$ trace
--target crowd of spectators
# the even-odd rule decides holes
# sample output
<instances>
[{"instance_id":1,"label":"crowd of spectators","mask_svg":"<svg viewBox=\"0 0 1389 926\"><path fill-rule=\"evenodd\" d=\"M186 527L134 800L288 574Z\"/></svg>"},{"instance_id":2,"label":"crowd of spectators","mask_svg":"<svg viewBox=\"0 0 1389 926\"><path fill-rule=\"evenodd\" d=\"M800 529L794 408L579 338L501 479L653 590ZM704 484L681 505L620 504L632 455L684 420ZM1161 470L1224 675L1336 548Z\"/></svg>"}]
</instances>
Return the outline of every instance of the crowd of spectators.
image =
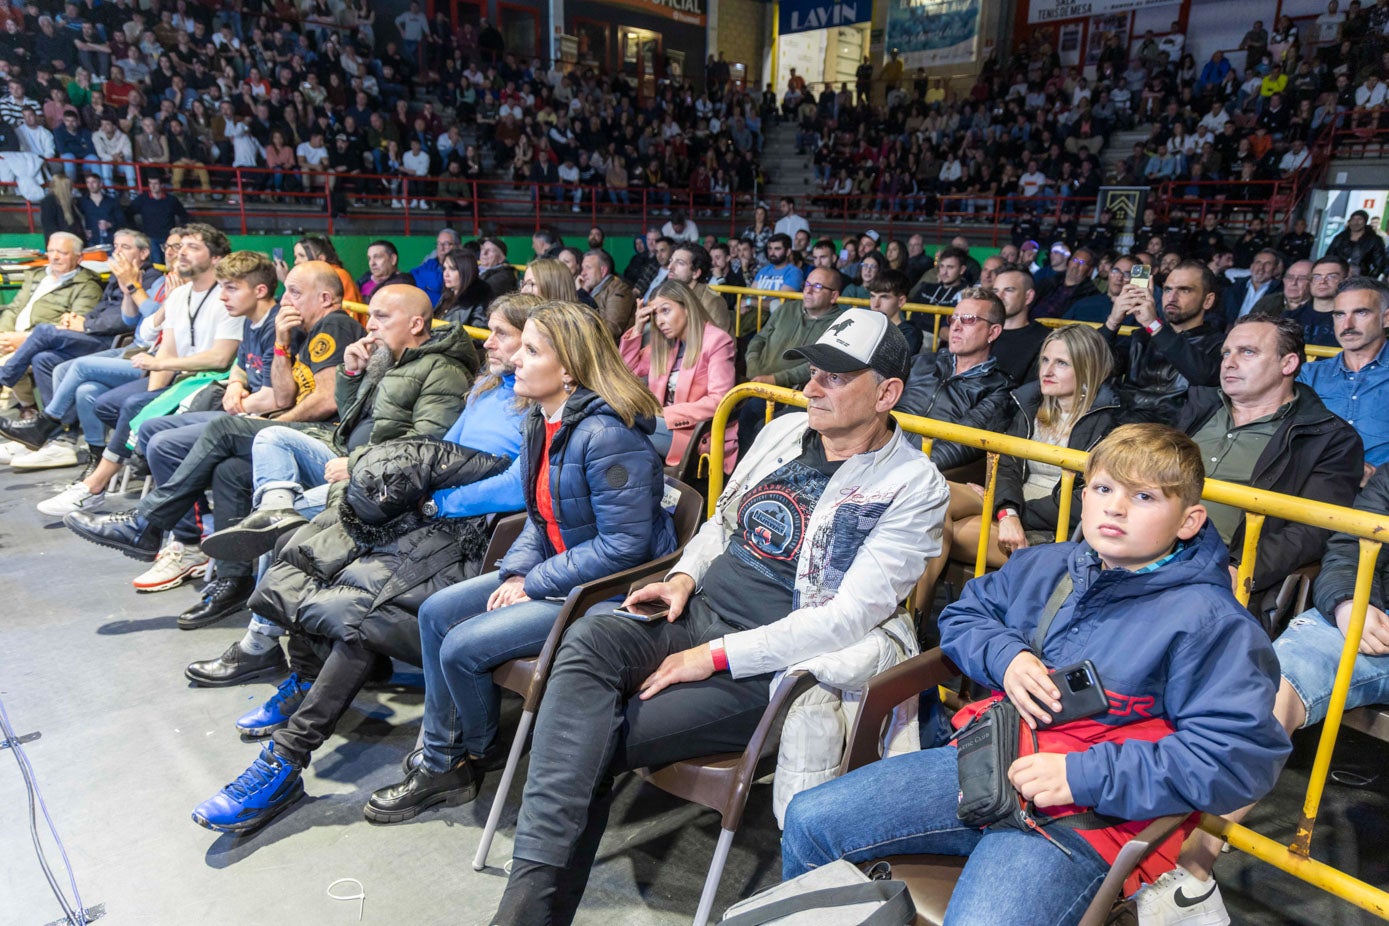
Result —
<instances>
[{"instance_id":1,"label":"crowd of spectators","mask_svg":"<svg viewBox=\"0 0 1389 926\"><path fill-rule=\"evenodd\" d=\"M37 509L83 538L150 564L131 584L152 593L211 576L177 626L191 631L251 610L243 638L184 670L196 687L277 681L276 692L233 725L264 745L245 772L192 811L205 828L247 835L294 807L309 763L361 687L402 661L425 669L422 744L363 808L374 823L399 824L437 805L471 802L507 755L491 671L507 659L538 654L573 587L679 552L672 568L622 602L671 620L590 613L565 634L539 713L500 923L568 922L581 900L616 773L742 747L763 715L775 674L797 665L841 673L835 691L852 691L918 646L901 600L985 543L992 572L937 616L943 645L957 665L1045 723L1048 669L1085 658L1155 704L1151 727L1114 715L1054 734L1011 769L1018 792L1054 817L1094 809L1098 827L1054 830L1078 866L1062 879L1052 847L1019 830L939 844L934 820L957 806L952 747L908 735L914 758L806 790L844 747L835 737L801 737L777 773L786 875L850 856L910 815L905 851L979 852L955 899L989 922L1021 922L1096 886L1131 822L1182 809L1241 814L1276 781L1291 730L1319 720L1349 616L1348 538L1272 517L1258 540L1245 609L1234 596L1245 545L1241 511L1199 501L1205 477L1323 502L1384 510L1389 493L1384 239L1360 211L1319 255L1304 222L1275 237L1256 216L1235 236L1219 211L1149 210L1129 247L1103 212L1083 228L1075 211L1043 223L1025 201L1072 196L1099 177L1095 156L1114 126L1151 121L1154 137L1119 167L1141 182L1168 170L1188 190L1232 175L1265 180L1341 107L1328 88L1378 64L1374 57L1303 57L1287 22L1246 37L1258 96L1201 77L1179 47L1145 39L1132 59L1108 47L1094 88L1059 69L1044 50L985 73L967 101L931 100L932 87L893 85L881 109L863 89L781 100L671 86L641 108L624 80L522 67L487 30L465 40L412 7L383 42L367 5L296 17L161 9L154 24L132 6L72 3L57 17L10 13L10 37L36 25L0 107L21 143L76 134L119 79L124 108L100 117L179 182L249 152L263 108L271 150L308 147L316 161L286 161L268 195L303 189L350 209L360 171L407 163L468 178L476 156L413 91L427 73L451 74L446 105L475 116L495 161L539 196L569 201L587 166L615 204L634 187L654 190L670 214L619 268L598 225L579 243L542 227L524 256L503 240L439 229L432 254L408 269L387 238L365 248L366 275L353 280L329 238L303 236L287 262L233 247L221 230L189 220L158 174L122 209L97 158L75 198L67 170L56 172L45 258L0 315L0 384L10 390L0 461L19 471L87 468ZM760 128L780 110L795 120L828 179L860 172L878 209L932 211L947 194L1013 200L1011 240L995 253L973 254L968 239L821 238L790 196L757 208L744 234L722 241L658 192L709 181L707 205L755 180ZM995 521L983 518L983 451L938 439L926 455L891 419L892 410L1094 453L1062 525L1060 468L1014 459L1000 469ZM725 435L726 489L697 533L680 527L666 476L710 444L699 428L739 380L803 390L808 412L747 401ZM1142 923L1222 912L1210 842L1194 835L1181 857L1170 843L1143 865ZM1384 701L1389 617L1371 609L1354 699ZM1027 911L995 909L998 857L1041 885ZM1310 611L1290 616L1278 591L1287 575L1326 562ZM495 571L480 570L496 514L527 514ZM153 489L128 510L106 513L122 465L150 475ZM186 158L206 94L229 147ZM85 233L109 235L110 280L79 266ZM380 195L417 202L432 195L408 177ZM1309 97L1278 73L1292 64L1316 80ZM1306 344L1339 345L1341 353L1308 363ZM718 291L720 284L783 294L769 298ZM1047 607L1058 630L1030 638ZM342 165L321 187L307 168ZM1361 28L1358 4L1336 36ZM465 326L489 329L479 352ZM1088 644L1064 632L1101 627ZM343 303L369 302L364 321Z\"/></svg>"},{"instance_id":2,"label":"crowd of spectators","mask_svg":"<svg viewBox=\"0 0 1389 926\"><path fill-rule=\"evenodd\" d=\"M15 160L11 170L39 183L43 173L64 174L81 189L89 171L108 187L121 180L115 195L133 197L156 172L172 183L171 194L236 201L236 194L310 203L322 195L335 216L358 206L461 210L479 193L475 180L512 180L538 198L569 203L577 212L595 186L602 201L627 205L648 195L653 209L670 212L672 190L693 190L699 206L711 208L763 181L757 159L763 143L762 120L753 97L739 90L713 58L701 92L690 79L662 83L657 94L639 100L634 79L585 67L567 72L505 49L494 25L454 30L442 12L431 23L416 7L382 28L367 5L246 3L225 11L194 3L146 9L110 2L65 5L62 12L7 7L8 41L0 51L0 77L8 91L0 100L0 150L33 155L36 161ZM81 216L66 210L67 219L81 231Z\"/></svg>"}]
</instances>

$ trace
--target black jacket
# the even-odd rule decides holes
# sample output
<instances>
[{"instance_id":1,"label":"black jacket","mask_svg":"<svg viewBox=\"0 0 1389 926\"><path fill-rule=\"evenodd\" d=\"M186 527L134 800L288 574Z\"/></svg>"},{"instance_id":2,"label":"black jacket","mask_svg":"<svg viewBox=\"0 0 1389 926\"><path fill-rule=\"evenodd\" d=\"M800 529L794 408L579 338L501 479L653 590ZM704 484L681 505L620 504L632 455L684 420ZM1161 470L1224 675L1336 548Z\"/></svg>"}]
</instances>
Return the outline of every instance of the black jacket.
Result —
<instances>
[{"instance_id":1,"label":"black jacket","mask_svg":"<svg viewBox=\"0 0 1389 926\"><path fill-rule=\"evenodd\" d=\"M1349 424L1328 410L1312 388L1296 383L1297 404L1292 413L1287 416L1258 459L1249 486L1335 505L1350 506L1363 475L1363 446L1359 434ZM1265 522L1257 549L1258 559L1252 579L1255 594L1279 584L1292 571L1321 559L1331 532L1270 516ZM1175 427L1193 437L1223 405L1219 389L1202 387L1192 389ZM1230 541L1231 563L1238 565L1242 549L1244 528L1242 524Z\"/></svg>"},{"instance_id":2,"label":"black jacket","mask_svg":"<svg viewBox=\"0 0 1389 926\"><path fill-rule=\"evenodd\" d=\"M1337 606L1353 597L1359 557L1359 538L1351 534L1335 533L1329 540L1320 572L1315 581L1313 599L1315 606L1329 620L1334 621L1334 613ZM1383 465L1377 469L1354 502L1354 508L1378 515L1389 515L1389 467ZM1373 581L1370 587L1369 605L1384 610L1389 599L1389 558L1382 555L1376 561Z\"/></svg>"},{"instance_id":3,"label":"black jacket","mask_svg":"<svg viewBox=\"0 0 1389 926\"><path fill-rule=\"evenodd\" d=\"M896 407L899 411L983 430L1001 431L1007 423L1011 407L1009 392L1013 383L992 358L958 376L954 371L954 358L947 348L917 355L902 396ZM932 445L931 459L940 470L954 469L983 458L984 451L950 442L937 440Z\"/></svg>"},{"instance_id":4,"label":"black jacket","mask_svg":"<svg viewBox=\"0 0 1389 926\"><path fill-rule=\"evenodd\" d=\"M510 460L441 441L414 439L388 442L366 452L355 468L343 503L324 512L294 535L262 578L251 598L255 612L290 630L318 638L349 643L417 665L421 662L417 615L419 606L433 593L479 573L488 537L486 518L426 519L417 509L433 490L472 483L507 470Z\"/></svg>"},{"instance_id":5,"label":"black jacket","mask_svg":"<svg viewBox=\"0 0 1389 926\"><path fill-rule=\"evenodd\" d=\"M1003 455L999 462L996 493L996 510L1011 506L1017 510L1027 530L1054 532L1059 518L1060 480L1054 486L1050 497L1028 503L1024 501L1023 486L1028 476L1028 460ZM1119 423L1119 402L1117 392L1104 383L1091 407L1073 426L1066 445L1071 449L1089 451ZM1041 385L1034 381L1019 388L1012 393L1013 418L1007 434L1033 440L1036 416L1041 404ZM1081 507L1081 479L1076 480L1069 520L1071 532L1079 524Z\"/></svg>"},{"instance_id":6,"label":"black jacket","mask_svg":"<svg viewBox=\"0 0 1389 926\"><path fill-rule=\"evenodd\" d=\"M497 266L480 271L480 278L490 289L494 298L517 291L518 283L515 270L508 264L502 264Z\"/></svg>"},{"instance_id":7,"label":"black jacket","mask_svg":"<svg viewBox=\"0 0 1389 926\"><path fill-rule=\"evenodd\" d=\"M1105 326L1100 327L1099 332L1110 345L1114 358L1124 419L1128 421L1146 421L1171 424L1176 420L1189 390L1195 387L1216 387L1219 381L1220 355L1225 333L1208 320L1198 327L1180 333L1165 324L1155 336L1140 328L1128 337L1127 351L1120 346L1117 333Z\"/></svg>"}]
</instances>

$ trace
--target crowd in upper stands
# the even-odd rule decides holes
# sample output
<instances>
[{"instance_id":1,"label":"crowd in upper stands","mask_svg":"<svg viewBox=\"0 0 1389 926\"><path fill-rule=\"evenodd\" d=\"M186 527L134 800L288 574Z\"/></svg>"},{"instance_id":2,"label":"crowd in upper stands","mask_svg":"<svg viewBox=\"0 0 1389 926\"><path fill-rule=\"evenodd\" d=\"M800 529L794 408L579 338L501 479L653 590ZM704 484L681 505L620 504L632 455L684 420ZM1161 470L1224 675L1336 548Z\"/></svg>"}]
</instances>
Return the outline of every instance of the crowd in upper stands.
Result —
<instances>
[{"instance_id":1,"label":"crowd in upper stands","mask_svg":"<svg viewBox=\"0 0 1389 926\"><path fill-rule=\"evenodd\" d=\"M251 611L244 637L184 672L197 687L276 681L275 694L234 723L264 746L244 773L192 811L199 825L241 835L264 826L303 795L302 773L361 688L402 661L425 669L424 731L398 782L371 793L363 813L376 824L402 823L435 805L470 802L508 757L492 669L539 653L574 588L652 562L650 583L574 621L556 652L539 712L507 888L495 923L569 922L582 897L617 773L742 748L762 717L776 673L801 665L836 681L803 721L842 723L840 697L917 650L919 630L898 604L984 547L991 570L936 616L943 647L960 667L1045 724L1053 668L1092 658L1112 690L1153 700L1147 716L1079 720L1009 769L1018 792L1064 823L1055 838L1082 866L1053 878L1059 857L1025 830L970 832L943 849L930 826L902 849L979 855L956 898L1015 923L1094 888L1135 821L1195 809L1240 816L1275 783L1292 731L1323 717L1354 587L1354 539L1270 516L1246 577L1243 512L1199 499L1205 478L1389 514L1388 265L1383 236L1360 210L1319 254L1305 221L1272 233L1256 215L1230 234L1224 213L1147 210L1128 244L1104 211L1085 224L1067 209L1044 221L1021 206L1002 248L879 234L821 237L793 197L755 206L751 226L728 241L704 234L676 201L620 267L598 225L579 243L541 226L522 255L504 239L439 228L432 253L408 268L392 240L372 241L355 280L327 236L303 235L286 261L234 246L219 228L189 220L156 175L124 211L96 165L80 208L96 220L49 231L45 259L0 314L0 385L9 390L0 461L19 471L87 467L37 509L83 538L150 564L131 583L144 593L209 578L177 625L191 631ZM672 87L641 112L623 81L526 70L490 28L459 35L412 8L369 65L352 44L374 39L371 10L320 6L287 31L289 5L204 19L184 3L157 16L87 0L52 18L7 11L10 37L33 17L38 41L4 48L42 83L72 75L51 113L70 135L98 92L81 73L129 82L124 109L103 120L153 145L187 133L205 92L230 109L223 130L272 103L311 140L348 124L381 133L387 109L411 121L397 136L432 158L450 137L410 95L426 73L448 74L449 107L472 111L511 178L555 193L550 169L603 165L608 197L621 203L614 165L668 191L703 171L739 190L755 169L759 122L790 115L827 173L872 175L879 208L929 211L942 195L1066 197L1099 177L1094 155L1112 127L1151 119L1154 139L1119 168L1151 181L1153 165L1185 183L1271 177L1330 118L1373 119L1376 103L1325 96L1369 68L1386 20L1353 8L1335 27L1353 54L1312 56L1286 21L1244 37L1253 66L1244 84L1148 36L1133 59L1108 46L1094 87L1059 70L1046 48L983 75L968 101L932 100L932 87L889 85L884 109L862 92L751 101L726 86L697 97ZM904 747L933 786L882 801L902 763L815 789L845 748L836 737L786 735L775 795L787 874L883 848L879 818L954 812L953 749L910 724ZM1138 914L1144 926L1224 913L1210 877L1219 846L1187 827L1185 851L1170 843L1145 862ZM1007 458L986 520L983 450L940 439L924 455L892 411L1093 453L1068 501L1059 466ZM702 527L697 483L715 408L741 380L803 391L807 411L748 400L724 433L725 488ZM1389 615L1371 605L1352 697L1362 704L1389 698ZM1024 859L1043 890L1026 910L995 909L988 858ZM151 478L151 491L126 510L103 514L123 467ZM21 141L38 133L23 79L0 106ZM1287 613L1284 579L1320 565L1312 610ZM166 117L144 116L132 67L147 55ZM1187 145L1185 122L1201 109L1228 117L1213 142ZM500 514L525 513L499 562L482 563ZM93 230L110 240L106 281L79 263ZM393 155L377 141L351 155L379 170ZM409 180L385 195L425 197ZM1307 344L1341 349L1309 361Z\"/></svg>"}]
</instances>

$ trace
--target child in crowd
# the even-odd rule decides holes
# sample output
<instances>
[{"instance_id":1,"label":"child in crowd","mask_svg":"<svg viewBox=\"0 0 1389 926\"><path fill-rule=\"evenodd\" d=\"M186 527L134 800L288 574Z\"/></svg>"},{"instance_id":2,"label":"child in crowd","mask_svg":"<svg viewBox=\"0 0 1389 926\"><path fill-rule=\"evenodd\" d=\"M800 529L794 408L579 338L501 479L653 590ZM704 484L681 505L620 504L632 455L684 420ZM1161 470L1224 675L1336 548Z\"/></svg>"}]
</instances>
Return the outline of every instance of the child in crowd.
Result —
<instances>
[{"instance_id":1,"label":"child in crowd","mask_svg":"<svg viewBox=\"0 0 1389 926\"><path fill-rule=\"evenodd\" d=\"M1042 924L1073 922L1083 913L1123 844L1156 816L1194 811L1228 812L1271 790L1291 745L1272 713L1279 666L1263 628L1231 593L1225 548L1199 500L1205 478L1199 449L1187 436L1160 424L1122 426L1095 447L1086 466L1081 541L1018 550L1000 570L977 579L940 616L941 648L967 676L994 688L994 695L957 713L957 728L1006 695L1038 738L1035 752L1024 728L1022 755L1008 769L1009 782L1034 805L1043 834L997 824L980 832L958 821L957 750L953 744L885 759L797 796L789 807L783 839L783 874L789 878L842 857L855 862L895 855L925 853L969 856L946 912L949 923ZM1045 728L1062 697L1049 671L1091 659L1108 699L1107 712ZM1130 888L1173 869L1182 837L1194 827L1194 817L1138 867ZM1033 640L1050 599L1068 580L1071 585L1040 640Z\"/></svg>"}]
</instances>

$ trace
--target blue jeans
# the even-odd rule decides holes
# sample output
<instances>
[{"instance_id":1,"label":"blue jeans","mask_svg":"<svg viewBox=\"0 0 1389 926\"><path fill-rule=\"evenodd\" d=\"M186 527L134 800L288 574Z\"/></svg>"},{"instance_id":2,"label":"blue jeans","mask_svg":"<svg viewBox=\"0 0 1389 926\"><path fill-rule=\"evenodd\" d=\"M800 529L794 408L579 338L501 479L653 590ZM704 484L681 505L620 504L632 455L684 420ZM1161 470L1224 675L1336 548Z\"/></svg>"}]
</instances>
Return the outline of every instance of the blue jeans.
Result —
<instances>
[{"instance_id":1,"label":"blue jeans","mask_svg":"<svg viewBox=\"0 0 1389 926\"><path fill-rule=\"evenodd\" d=\"M74 413L79 391L85 385L100 392L139 379L144 375L134 368L130 361L120 357L121 350L114 350L59 363L52 371L52 401L45 403L45 413L50 417L69 424L76 420ZM97 446L104 444L104 427L99 425L86 435L90 444Z\"/></svg>"},{"instance_id":2,"label":"blue jeans","mask_svg":"<svg viewBox=\"0 0 1389 926\"><path fill-rule=\"evenodd\" d=\"M222 412L191 412L151 419L142 424L138 439L138 449L146 458L156 487L167 483L201 436L209 422L226 414ZM186 544L197 544L201 541L202 531L196 507L190 507L172 529L175 539ZM198 506L204 511L209 510L205 498Z\"/></svg>"},{"instance_id":3,"label":"blue jeans","mask_svg":"<svg viewBox=\"0 0 1389 926\"><path fill-rule=\"evenodd\" d=\"M110 344L109 339L100 339L84 333L60 328L50 323L44 323L34 327L21 345L0 368L0 384L14 387L32 367L35 387L45 408L51 403L53 391L52 372L60 362L100 352Z\"/></svg>"},{"instance_id":4,"label":"blue jeans","mask_svg":"<svg viewBox=\"0 0 1389 926\"><path fill-rule=\"evenodd\" d=\"M77 401L78 417L88 443L95 447L103 441L93 441L92 437L104 434L106 426L111 428L111 435L105 442L104 458L112 462L122 463L131 456L127 445L132 421L146 406L162 393L164 389L150 391L146 379L140 378L109 389L88 383L79 388Z\"/></svg>"},{"instance_id":5,"label":"blue jeans","mask_svg":"<svg viewBox=\"0 0 1389 926\"><path fill-rule=\"evenodd\" d=\"M884 759L797 795L788 807L782 841L783 877L788 879L838 859L860 862L900 854L933 854L969 857L952 895L945 917L946 926L973 924L984 926L1037 926L1078 922L1110 867L1076 831L1052 825L1047 833L1072 852L1069 857L1041 836L1015 829L981 831L963 826L957 817L958 785L955 747L948 746Z\"/></svg>"},{"instance_id":6,"label":"blue jeans","mask_svg":"<svg viewBox=\"0 0 1389 926\"><path fill-rule=\"evenodd\" d=\"M322 441L297 429L286 427L272 427L257 433L253 445L253 505L259 506L264 491L275 489L287 489L296 495L295 508L299 508L305 489L325 485L324 472L325 465L337 456L333 449Z\"/></svg>"},{"instance_id":7,"label":"blue jeans","mask_svg":"<svg viewBox=\"0 0 1389 926\"><path fill-rule=\"evenodd\" d=\"M425 686L424 742L423 765L434 772L445 771L466 753L480 757L493 742L498 728L499 698L490 670L512 658L538 655L562 606L560 602L546 600L522 602L487 612L487 599L502 583L497 571L456 584L430 596L418 610Z\"/></svg>"},{"instance_id":8,"label":"blue jeans","mask_svg":"<svg viewBox=\"0 0 1389 926\"><path fill-rule=\"evenodd\" d=\"M1306 710L1306 726L1318 723L1325 719L1345 637L1338 626L1315 607L1294 618L1274 643L1282 676L1298 694ZM1376 656L1357 653L1344 709L1389 702L1389 655Z\"/></svg>"}]
</instances>

